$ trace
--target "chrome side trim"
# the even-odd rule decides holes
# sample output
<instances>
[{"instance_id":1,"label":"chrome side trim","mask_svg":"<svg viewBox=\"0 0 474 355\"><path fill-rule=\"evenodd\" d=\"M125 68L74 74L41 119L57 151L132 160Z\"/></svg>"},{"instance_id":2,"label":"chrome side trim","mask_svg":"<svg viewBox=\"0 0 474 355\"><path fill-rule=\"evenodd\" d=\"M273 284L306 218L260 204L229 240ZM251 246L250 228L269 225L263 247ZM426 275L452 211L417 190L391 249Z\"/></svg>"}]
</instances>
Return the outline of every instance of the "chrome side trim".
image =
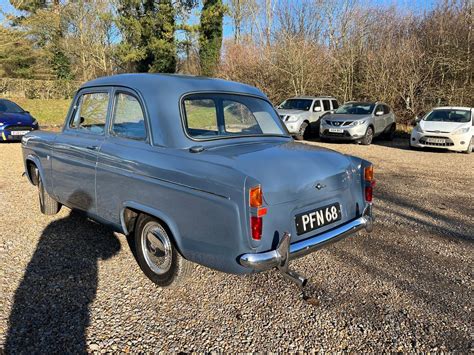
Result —
<instances>
[{"instance_id":1,"label":"chrome side trim","mask_svg":"<svg viewBox=\"0 0 474 355\"><path fill-rule=\"evenodd\" d=\"M281 265L285 260L287 254L290 260L296 259L311 253L322 248L327 245L345 238L355 233L360 230L365 228L367 232L371 232L373 228L372 208L369 204L364 211L364 215L358 218L327 232L293 244L286 242L288 253L282 251L282 243L281 241L277 249L261 253L253 253L245 254L240 257L240 264L245 267L258 271L266 270ZM285 242L285 237L281 240Z\"/></svg>"}]
</instances>

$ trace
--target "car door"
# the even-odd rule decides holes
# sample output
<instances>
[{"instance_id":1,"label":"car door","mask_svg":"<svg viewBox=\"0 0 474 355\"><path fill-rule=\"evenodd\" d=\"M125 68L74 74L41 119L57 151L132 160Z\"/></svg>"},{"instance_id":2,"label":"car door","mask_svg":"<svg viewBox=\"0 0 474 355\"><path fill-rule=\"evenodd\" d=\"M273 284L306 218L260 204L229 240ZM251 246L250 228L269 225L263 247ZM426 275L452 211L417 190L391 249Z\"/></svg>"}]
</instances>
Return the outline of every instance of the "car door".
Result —
<instances>
[{"instance_id":1,"label":"car door","mask_svg":"<svg viewBox=\"0 0 474 355\"><path fill-rule=\"evenodd\" d=\"M327 113L331 111L331 107L330 100L328 99L324 99L323 101L322 99L323 109L323 113Z\"/></svg>"},{"instance_id":2,"label":"car door","mask_svg":"<svg viewBox=\"0 0 474 355\"><path fill-rule=\"evenodd\" d=\"M96 214L96 169L97 159L105 134L107 117L109 110L109 102L110 90L106 88L83 90L76 95L75 103L66 122L63 132L59 134L54 144L52 158L53 192L60 202L72 208L76 208Z\"/></svg>"},{"instance_id":3,"label":"car door","mask_svg":"<svg viewBox=\"0 0 474 355\"><path fill-rule=\"evenodd\" d=\"M317 122L323 113L322 105L320 100L319 99L315 99L317 100L314 100L313 105L311 111L311 122Z\"/></svg>"},{"instance_id":4,"label":"car door","mask_svg":"<svg viewBox=\"0 0 474 355\"><path fill-rule=\"evenodd\" d=\"M388 105L383 105L384 107L384 118L385 116L384 125L384 129L385 129L390 126L391 126L392 123L395 122L395 117L393 112Z\"/></svg>"},{"instance_id":5,"label":"car door","mask_svg":"<svg viewBox=\"0 0 474 355\"><path fill-rule=\"evenodd\" d=\"M374 112L374 116L375 134L377 135L379 134L384 130L385 126L385 116L384 109L382 104L378 104L375 109ZM383 113L381 115L377 115L377 113L381 113L379 112Z\"/></svg>"},{"instance_id":6,"label":"car door","mask_svg":"<svg viewBox=\"0 0 474 355\"><path fill-rule=\"evenodd\" d=\"M150 144L145 107L141 99L134 91L125 88L121 88L114 91L108 132L99 152L97 168L97 206L99 216L116 225L120 225L120 214L124 201L134 201L139 194L146 193L147 188L145 176L152 175L147 169L148 163L157 158Z\"/></svg>"}]
</instances>

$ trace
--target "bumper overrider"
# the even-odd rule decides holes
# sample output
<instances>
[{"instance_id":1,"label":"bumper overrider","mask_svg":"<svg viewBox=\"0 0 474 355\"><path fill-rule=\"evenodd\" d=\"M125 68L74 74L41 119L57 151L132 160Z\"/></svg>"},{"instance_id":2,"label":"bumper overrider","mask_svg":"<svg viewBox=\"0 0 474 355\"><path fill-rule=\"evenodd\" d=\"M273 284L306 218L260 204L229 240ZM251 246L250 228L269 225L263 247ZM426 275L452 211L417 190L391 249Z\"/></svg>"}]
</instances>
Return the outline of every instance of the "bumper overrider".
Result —
<instances>
[{"instance_id":1,"label":"bumper overrider","mask_svg":"<svg viewBox=\"0 0 474 355\"><path fill-rule=\"evenodd\" d=\"M275 250L259 253L250 253L242 255L239 261L242 266L258 271L268 270L276 266L286 276L301 286L305 285L306 279L288 269L288 261L304 256L320 249L329 244L343 239L353 234L362 229L371 232L373 228L372 206L370 203L365 209L362 216L328 231L298 242L291 244L291 235L286 232L283 236Z\"/></svg>"}]
</instances>

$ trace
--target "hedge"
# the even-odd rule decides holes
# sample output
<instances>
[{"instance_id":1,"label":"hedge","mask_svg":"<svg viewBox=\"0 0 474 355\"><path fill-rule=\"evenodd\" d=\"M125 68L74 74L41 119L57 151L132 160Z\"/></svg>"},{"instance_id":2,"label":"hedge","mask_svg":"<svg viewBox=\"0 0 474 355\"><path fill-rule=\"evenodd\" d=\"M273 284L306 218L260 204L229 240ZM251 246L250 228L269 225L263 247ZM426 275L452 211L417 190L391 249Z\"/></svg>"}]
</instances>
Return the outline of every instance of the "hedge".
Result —
<instances>
[{"instance_id":1,"label":"hedge","mask_svg":"<svg viewBox=\"0 0 474 355\"><path fill-rule=\"evenodd\" d=\"M0 96L7 97L19 97L31 99L64 99L71 98L76 90L80 87L80 82L75 81L55 80L40 80L24 79L0 78Z\"/></svg>"}]
</instances>

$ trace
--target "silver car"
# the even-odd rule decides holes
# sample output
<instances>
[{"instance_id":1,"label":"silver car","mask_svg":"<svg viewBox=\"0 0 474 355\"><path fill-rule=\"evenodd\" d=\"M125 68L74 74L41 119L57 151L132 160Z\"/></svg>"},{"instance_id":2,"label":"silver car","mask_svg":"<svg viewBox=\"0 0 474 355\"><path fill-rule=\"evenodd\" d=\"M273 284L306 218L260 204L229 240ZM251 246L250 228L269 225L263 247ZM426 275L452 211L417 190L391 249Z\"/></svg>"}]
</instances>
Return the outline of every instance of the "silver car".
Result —
<instances>
[{"instance_id":1,"label":"silver car","mask_svg":"<svg viewBox=\"0 0 474 355\"><path fill-rule=\"evenodd\" d=\"M339 107L337 100L333 97L329 96L319 96L317 97L301 96L285 100L282 104L277 107L277 111L288 130L298 141L308 137L310 134L313 127L318 132L321 117L333 111Z\"/></svg>"},{"instance_id":2,"label":"silver car","mask_svg":"<svg viewBox=\"0 0 474 355\"><path fill-rule=\"evenodd\" d=\"M381 102L347 102L339 108L333 113L324 117L321 122L320 136L322 140L339 140L359 142L364 145L370 145L374 137L384 135L387 139L392 140L396 131L395 115L389 106Z\"/></svg>"}]
</instances>

